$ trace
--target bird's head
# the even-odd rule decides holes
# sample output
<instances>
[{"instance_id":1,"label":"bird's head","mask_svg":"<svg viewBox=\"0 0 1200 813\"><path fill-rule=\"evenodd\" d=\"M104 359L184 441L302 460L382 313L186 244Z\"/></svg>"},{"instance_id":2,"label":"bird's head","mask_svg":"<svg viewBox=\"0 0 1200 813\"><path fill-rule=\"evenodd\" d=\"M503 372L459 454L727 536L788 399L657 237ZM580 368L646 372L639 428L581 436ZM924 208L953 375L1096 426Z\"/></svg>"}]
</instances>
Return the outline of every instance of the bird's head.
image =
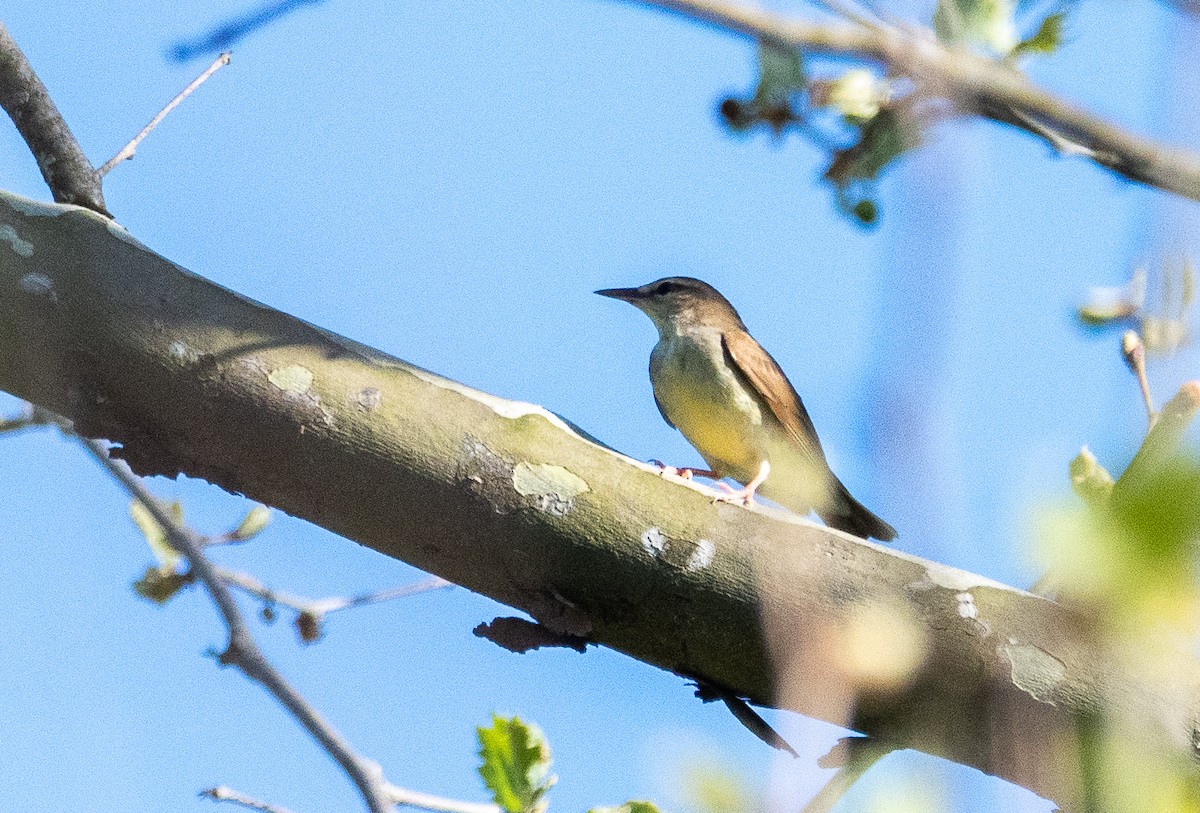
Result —
<instances>
[{"instance_id":1,"label":"bird's head","mask_svg":"<svg viewBox=\"0 0 1200 813\"><path fill-rule=\"evenodd\" d=\"M694 322L715 323L722 326L731 319L740 326L740 319L733 307L723 295L710 285L698 279L687 277L668 277L634 288L599 289L596 294L628 302L641 310L651 318L660 331L665 333L681 322Z\"/></svg>"}]
</instances>

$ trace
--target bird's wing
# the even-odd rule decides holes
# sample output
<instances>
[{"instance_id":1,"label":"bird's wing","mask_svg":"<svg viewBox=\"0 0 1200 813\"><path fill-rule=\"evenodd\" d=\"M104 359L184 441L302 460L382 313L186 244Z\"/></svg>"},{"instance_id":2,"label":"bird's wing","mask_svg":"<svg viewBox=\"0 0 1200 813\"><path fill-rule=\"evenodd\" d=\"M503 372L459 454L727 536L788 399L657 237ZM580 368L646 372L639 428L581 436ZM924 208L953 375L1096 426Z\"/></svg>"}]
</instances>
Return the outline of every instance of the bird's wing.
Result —
<instances>
[{"instance_id":1,"label":"bird's wing","mask_svg":"<svg viewBox=\"0 0 1200 813\"><path fill-rule=\"evenodd\" d=\"M763 347L745 330L728 330L722 333L723 348L733 368L768 406L775 417L784 427L800 449L814 460L826 461L814 426L799 396L777 363Z\"/></svg>"}]
</instances>

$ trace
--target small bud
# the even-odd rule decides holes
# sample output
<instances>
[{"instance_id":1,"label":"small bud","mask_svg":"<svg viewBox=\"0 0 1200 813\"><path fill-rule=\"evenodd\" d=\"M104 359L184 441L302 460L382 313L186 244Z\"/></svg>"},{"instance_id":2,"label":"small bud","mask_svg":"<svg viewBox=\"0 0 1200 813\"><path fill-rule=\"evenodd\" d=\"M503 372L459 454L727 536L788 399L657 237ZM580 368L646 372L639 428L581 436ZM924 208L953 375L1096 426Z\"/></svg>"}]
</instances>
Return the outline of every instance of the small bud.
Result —
<instances>
[{"instance_id":1,"label":"small bud","mask_svg":"<svg viewBox=\"0 0 1200 813\"><path fill-rule=\"evenodd\" d=\"M316 642L321 638L323 633L322 626L322 618L317 614L310 611L301 611L297 617L295 623L300 637L303 642L307 644Z\"/></svg>"},{"instance_id":2,"label":"small bud","mask_svg":"<svg viewBox=\"0 0 1200 813\"><path fill-rule=\"evenodd\" d=\"M1122 337L1122 353L1125 361L1130 370L1136 375L1140 375L1145 363L1145 349L1141 340L1136 331L1127 330Z\"/></svg>"},{"instance_id":3,"label":"small bud","mask_svg":"<svg viewBox=\"0 0 1200 813\"><path fill-rule=\"evenodd\" d=\"M265 529L271 520L271 511L265 506L256 504L248 513L233 533L233 537L238 540L248 540Z\"/></svg>"},{"instance_id":4,"label":"small bud","mask_svg":"<svg viewBox=\"0 0 1200 813\"><path fill-rule=\"evenodd\" d=\"M852 119L865 120L873 118L879 111L880 107L889 100L889 93L885 84L879 81L871 71L864 69L852 69L845 73L831 84L828 89L827 104L836 108L845 116Z\"/></svg>"},{"instance_id":5,"label":"small bud","mask_svg":"<svg viewBox=\"0 0 1200 813\"><path fill-rule=\"evenodd\" d=\"M1069 471L1072 488L1080 498L1090 505L1099 505L1109 497L1114 484L1113 478L1085 445L1070 463Z\"/></svg>"}]
</instances>

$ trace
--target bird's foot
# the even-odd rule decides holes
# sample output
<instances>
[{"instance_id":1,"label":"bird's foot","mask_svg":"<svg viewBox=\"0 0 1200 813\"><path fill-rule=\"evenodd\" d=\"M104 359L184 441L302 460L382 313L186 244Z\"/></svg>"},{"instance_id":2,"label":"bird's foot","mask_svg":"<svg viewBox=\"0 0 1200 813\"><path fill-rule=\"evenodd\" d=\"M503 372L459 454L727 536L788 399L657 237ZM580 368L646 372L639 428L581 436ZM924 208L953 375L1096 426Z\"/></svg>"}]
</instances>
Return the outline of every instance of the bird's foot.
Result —
<instances>
[{"instance_id":1,"label":"bird's foot","mask_svg":"<svg viewBox=\"0 0 1200 813\"><path fill-rule=\"evenodd\" d=\"M713 503L723 503L736 504L746 506L751 506L755 504L755 493L757 485L753 487L749 486L739 489L735 489L723 482L717 482L717 486L723 493L719 494L713 499Z\"/></svg>"},{"instance_id":2,"label":"bird's foot","mask_svg":"<svg viewBox=\"0 0 1200 813\"><path fill-rule=\"evenodd\" d=\"M656 459L649 461L649 462L659 468L659 472L660 476L672 475L687 480L692 480L695 476L704 477L710 479L718 480L720 476L713 472L708 470L676 467L668 465Z\"/></svg>"}]
</instances>

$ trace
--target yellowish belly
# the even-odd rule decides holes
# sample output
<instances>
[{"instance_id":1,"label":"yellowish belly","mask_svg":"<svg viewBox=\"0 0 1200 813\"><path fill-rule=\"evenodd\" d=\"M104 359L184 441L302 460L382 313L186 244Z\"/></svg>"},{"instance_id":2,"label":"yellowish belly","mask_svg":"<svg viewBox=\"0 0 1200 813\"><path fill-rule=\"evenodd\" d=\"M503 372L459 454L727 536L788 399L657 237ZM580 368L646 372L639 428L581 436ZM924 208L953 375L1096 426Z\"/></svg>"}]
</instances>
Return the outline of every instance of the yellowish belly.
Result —
<instances>
[{"instance_id":1,"label":"yellowish belly","mask_svg":"<svg viewBox=\"0 0 1200 813\"><path fill-rule=\"evenodd\" d=\"M656 398L670 422L679 429L715 472L745 482L756 474L766 452L761 441L764 430L762 409L756 400L724 364L723 356L710 357L703 347L689 346L681 348L677 345L656 353L652 363L651 376Z\"/></svg>"}]
</instances>

